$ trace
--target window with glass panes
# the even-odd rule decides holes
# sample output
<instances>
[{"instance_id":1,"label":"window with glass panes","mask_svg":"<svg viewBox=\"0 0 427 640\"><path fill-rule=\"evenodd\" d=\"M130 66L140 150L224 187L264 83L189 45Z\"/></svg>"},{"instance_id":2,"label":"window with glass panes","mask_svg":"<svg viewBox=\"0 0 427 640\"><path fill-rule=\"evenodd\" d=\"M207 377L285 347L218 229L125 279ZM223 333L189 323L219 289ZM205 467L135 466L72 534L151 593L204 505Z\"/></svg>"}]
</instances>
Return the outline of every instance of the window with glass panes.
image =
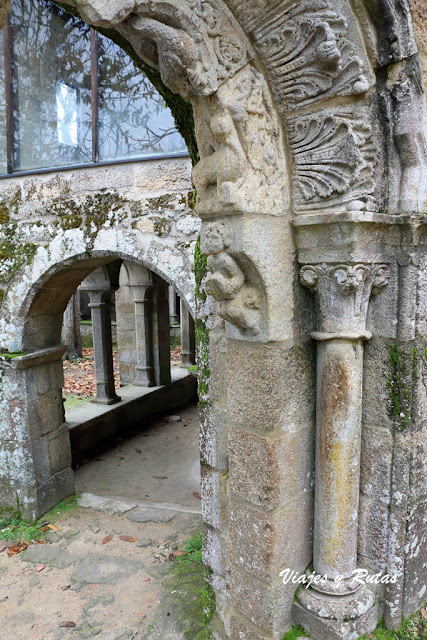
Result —
<instances>
[{"instance_id":1,"label":"window with glass panes","mask_svg":"<svg viewBox=\"0 0 427 640\"><path fill-rule=\"evenodd\" d=\"M185 142L175 128L172 115L159 94L126 53L114 43L91 29L87 25L46 0L14 0L6 25L0 35L0 175L101 162L112 162L151 157L181 155L187 155Z\"/></svg>"}]
</instances>

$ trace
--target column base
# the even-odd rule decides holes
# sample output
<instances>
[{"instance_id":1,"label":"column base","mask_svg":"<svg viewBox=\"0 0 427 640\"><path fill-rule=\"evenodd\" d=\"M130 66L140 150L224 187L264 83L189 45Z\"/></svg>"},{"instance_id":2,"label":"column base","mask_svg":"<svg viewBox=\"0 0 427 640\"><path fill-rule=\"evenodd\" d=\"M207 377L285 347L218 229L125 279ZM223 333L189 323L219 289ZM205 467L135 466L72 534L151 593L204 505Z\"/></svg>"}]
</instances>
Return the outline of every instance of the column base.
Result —
<instances>
[{"instance_id":1,"label":"column base","mask_svg":"<svg viewBox=\"0 0 427 640\"><path fill-rule=\"evenodd\" d=\"M356 593L339 596L320 593L311 588L307 589L301 588L298 593L297 601L293 604L293 622L303 627L313 640L356 640L361 636L374 630L379 622L379 612L375 602L375 597L373 593L367 586L363 584Z\"/></svg>"},{"instance_id":2,"label":"column base","mask_svg":"<svg viewBox=\"0 0 427 640\"><path fill-rule=\"evenodd\" d=\"M135 378L133 382L133 386L147 387L151 387L155 386L154 382L152 379L152 371L148 368L136 367Z\"/></svg>"}]
</instances>

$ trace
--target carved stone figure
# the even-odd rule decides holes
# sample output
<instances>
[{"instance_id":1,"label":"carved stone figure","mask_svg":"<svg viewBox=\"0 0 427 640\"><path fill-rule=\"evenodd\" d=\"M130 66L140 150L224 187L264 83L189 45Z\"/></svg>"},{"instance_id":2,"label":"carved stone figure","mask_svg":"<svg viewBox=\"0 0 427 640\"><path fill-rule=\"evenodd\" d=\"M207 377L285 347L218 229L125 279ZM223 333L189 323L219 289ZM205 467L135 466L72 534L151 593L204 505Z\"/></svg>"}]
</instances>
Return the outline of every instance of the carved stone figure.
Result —
<instances>
[{"instance_id":1,"label":"carved stone figure","mask_svg":"<svg viewBox=\"0 0 427 640\"><path fill-rule=\"evenodd\" d=\"M202 250L208 257L207 262L210 273L205 280L205 291L220 303L218 312L221 317L237 327L242 331L254 335L258 333L257 325L259 320L259 296L255 288L245 283L245 275L237 260L228 252L231 244L231 232L228 224L221 222L210 222L205 225L202 235Z\"/></svg>"},{"instance_id":2,"label":"carved stone figure","mask_svg":"<svg viewBox=\"0 0 427 640\"><path fill-rule=\"evenodd\" d=\"M201 159L192 172L198 195L198 213L203 217L226 213L285 213L287 200L286 180L285 175L286 159L282 150L282 141L280 127L264 78L253 66L247 65L207 100L200 99L194 100L196 129Z\"/></svg>"}]
</instances>

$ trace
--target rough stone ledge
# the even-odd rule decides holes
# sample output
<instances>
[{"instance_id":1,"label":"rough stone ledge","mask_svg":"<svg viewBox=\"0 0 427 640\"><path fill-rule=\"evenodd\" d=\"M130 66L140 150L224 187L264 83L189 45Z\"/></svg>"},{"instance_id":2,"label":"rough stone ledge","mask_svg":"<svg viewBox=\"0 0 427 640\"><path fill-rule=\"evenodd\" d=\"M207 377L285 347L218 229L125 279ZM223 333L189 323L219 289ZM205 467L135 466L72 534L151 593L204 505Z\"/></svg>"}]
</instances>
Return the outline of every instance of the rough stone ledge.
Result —
<instances>
[{"instance_id":1,"label":"rough stone ledge","mask_svg":"<svg viewBox=\"0 0 427 640\"><path fill-rule=\"evenodd\" d=\"M31 353L16 357L10 360L6 358L0 358L1 363L8 365L15 370L24 370L32 367L50 363L62 359L67 347L61 345L56 347L40 350Z\"/></svg>"}]
</instances>

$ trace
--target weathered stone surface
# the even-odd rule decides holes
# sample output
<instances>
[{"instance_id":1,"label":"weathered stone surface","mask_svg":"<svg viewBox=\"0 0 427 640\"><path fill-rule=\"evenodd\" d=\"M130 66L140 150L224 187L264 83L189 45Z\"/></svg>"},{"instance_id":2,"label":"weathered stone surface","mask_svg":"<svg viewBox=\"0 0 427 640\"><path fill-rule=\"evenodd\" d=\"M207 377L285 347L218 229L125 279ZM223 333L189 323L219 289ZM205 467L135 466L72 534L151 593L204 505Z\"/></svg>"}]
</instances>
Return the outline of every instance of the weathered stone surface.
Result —
<instances>
[{"instance_id":1,"label":"weathered stone surface","mask_svg":"<svg viewBox=\"0 0 427 640\"><path fill-rule=\"evenodd\" d=\"M143 569L145 565L141 562L96 555L86 555L80 562L71 575L71 581L75 583L84 584L117 584L120 580L129 576Z\"/></svg>"},{"instance_id":2,"label":"weathered stone surface","mask_svg":"<svg viewBox=\"0 0 427 640\"><path fill-rule=\"evenodd\" d=\"M76 563L79 559L78 557L58 547L47 546L43 545L30 545L22 559L26 562L30 562L34 564L45 564L59 569L63 569Z\"/></svg>"},{"instance_id":3,"label":"weathered stone surface","mask_svg":"<svg viewBox=\"0 0 427 640\"><path fill-rule=\"evenodd\" d=\"M169 522L177 516L178 512L167 509L152 507L139 507L138 509L127 516L130 521L142 523L147 522Z\"/></svg>"},{"instance_id":4,"label":"weathered stone surface","mask_svg":"<svg viewBox=\"0 0 427 640\"><path fill-rule=\"evenodd\" d=\"M83 493L78 500L79 506L101 511L108 515L121 514L134 509L137 505L128 501L111 498L106 498L87 493Z\"/></svg>"}]
</instances>

